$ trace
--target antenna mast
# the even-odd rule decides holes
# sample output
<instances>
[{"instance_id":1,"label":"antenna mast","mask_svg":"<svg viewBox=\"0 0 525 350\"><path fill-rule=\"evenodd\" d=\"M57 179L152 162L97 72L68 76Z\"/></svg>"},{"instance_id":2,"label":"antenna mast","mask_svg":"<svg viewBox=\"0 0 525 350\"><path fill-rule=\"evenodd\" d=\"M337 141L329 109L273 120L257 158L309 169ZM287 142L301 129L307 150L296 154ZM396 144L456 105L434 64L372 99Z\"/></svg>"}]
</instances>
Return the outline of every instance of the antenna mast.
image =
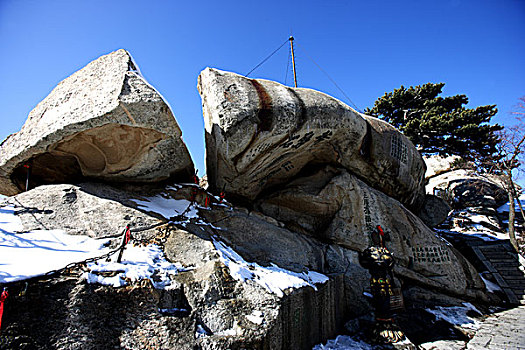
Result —
<instances>
[{"instance_id":1,"label":"antenna mast","mask_svg":"<svg viewBox=\"0 0 525 350\"><path fill-rule=\"evenodd\" d=\"M291 47L292 66L293 67L294 81L295 88L297 88L297 82L296 71L294 53L294 48L293 44L294 38L293 36L290 36L289 39Z\"/></svg>"}]
</instances>

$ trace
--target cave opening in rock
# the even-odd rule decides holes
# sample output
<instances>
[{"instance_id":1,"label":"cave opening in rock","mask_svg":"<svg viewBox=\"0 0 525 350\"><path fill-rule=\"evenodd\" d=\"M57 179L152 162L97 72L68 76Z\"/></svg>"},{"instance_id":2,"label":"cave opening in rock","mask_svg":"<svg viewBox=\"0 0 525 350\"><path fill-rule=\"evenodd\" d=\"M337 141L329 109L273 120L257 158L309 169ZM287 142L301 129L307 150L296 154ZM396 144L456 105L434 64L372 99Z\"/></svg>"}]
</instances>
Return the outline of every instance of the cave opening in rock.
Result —
<instances>
[{"instance_id":1,"label":"cave opening in rock","mask_svg":"<svg viewBox=\"0 0 525 350\"><path fill-rule=\"evenodd\" d=\"M48 152L39 155L20 165L14 170L11 176L12 180L21 191L26 191L26 182L28 171L30 172L29 177L29 189L45 184L74 183L80 182L85 178L82 173L80 166L77 160L74 156L55 152Z\"/></svg>"}]
</instances>

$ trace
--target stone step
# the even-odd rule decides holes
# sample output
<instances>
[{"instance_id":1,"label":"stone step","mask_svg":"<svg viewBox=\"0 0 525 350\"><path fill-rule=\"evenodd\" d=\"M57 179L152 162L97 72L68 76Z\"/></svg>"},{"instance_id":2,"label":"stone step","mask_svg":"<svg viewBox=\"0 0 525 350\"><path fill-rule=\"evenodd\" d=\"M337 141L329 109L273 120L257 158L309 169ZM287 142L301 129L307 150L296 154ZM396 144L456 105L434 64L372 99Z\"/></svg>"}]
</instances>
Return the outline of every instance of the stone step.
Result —
<instances>
[{"instance_id":1,"label":"stone step","mask_svg":"<svg viewBox=\"0 0 525 350\"><path fill-rule=\"evenodd\" d=\"M525 277L521 276L513 275L507 275L500 273L501 277L502 277L506 280L504 281L525 281Z\"/></svg>"},{"instance_id":2,"label":"stone step","mask_svg":"<svg viewBox=\"0 0 525 350\"><path fill-rule=\"evenodd\" d=\"M506 252L488 252L482 251L483 254L488 257L507 257L513 257L512 255Z\"/></svg>"},{"instance_id":3,"label":"stone step","mask_svg":"<svg viewBox=\"0 0 525 350\"><path fill-rule=\"evenodd\" d=\"M513 251L509 249L509 247L502 245L498 245L488 246L484 245L479 247L483 252L511 252Z\"/></svg>"},{"instance_id":4,"label":"stone step","mask_svg":"<svg viewBox=\"0 0 525 350\"><path fill-rule=\"evenodd\" d=\"M500 271L500 274L505 278L509 278L513 279L518 278L524 278L525 280L525 275L522 271L518 269L519 270L504 270Z\"/></svg>"},{"instance_id":5,"label":"stone step","mask_svg":"<svg viewBox=\"0 0 525 350\"><path fill-rule=\"evenodd\" d=\"M498 269L506 270L510 270L521 271L523 274L523 271L521 270L519 265L515 264L496 263L495 264L491 264L492 267Z\"/></svg>"},{"instance_id":6,"label":"stone step","mask_svg":"<svg viewBox=\"0 0 525 350\"><path fill-rule=\"evenodd\" d=\"M507 279L505 280L509 286L513 288L516 287L523 288L525 291L525 280L517 280Z\"/></svg>"},{"instance_id":7,"label":"stone step","mask_svg":"<svg viewBox=\"0 0 525 350\"><path fill-rule=\"evenodd\" d=\"M498 257L505 257L512 258L516 260L519 258L515 255L511 253L507 252L488 252L482 251L482 253L486 256L491 258Z\"/></svg>"},{"instance_id":8,"label":"stone step","mask_svg":"<svg viewBox=\"0 0 525 350\"><path fill-rule=\"evenodd\" d=\"M500 257L488 257L485 255L484 255L486 259L487 260L491 262L505 262L511 264L519 265L519 261L516 259L511 258L502 256Z\"/></svg>"}]
</instances>

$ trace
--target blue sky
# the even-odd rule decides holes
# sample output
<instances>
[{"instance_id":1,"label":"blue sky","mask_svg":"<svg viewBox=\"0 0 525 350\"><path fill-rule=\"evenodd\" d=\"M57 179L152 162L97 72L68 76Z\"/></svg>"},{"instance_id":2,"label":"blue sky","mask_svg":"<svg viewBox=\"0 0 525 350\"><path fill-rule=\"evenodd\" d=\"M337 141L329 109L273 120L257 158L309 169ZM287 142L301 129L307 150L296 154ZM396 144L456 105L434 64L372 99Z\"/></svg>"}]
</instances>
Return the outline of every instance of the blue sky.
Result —
<instances>
[{"instance_id":1,"label":"blue sky","mask_svg":"<svg viewBox=\"0 0 525 350\"><path fill-rule=\"evenodd\" d=\"M521 96L525 96L525 0L433 1L245 1L72 1L58 1L0 0L0 140L21 128L30 110L50 92L57 83L99 56L121 48L129 50L148 81L158 89L171 105L200 174L204 175L204 131L200 99L196 87L198 73L208 66L245 74L293 34L298 45L296 53L299 86L318 89L349 103L347 99L309 59L314 60L329 74L360 109L372 106L376 98L402 85L408 86L433 82L446 82L444 95L463 93L470 98L470 107L497 103L500 112L493 121L507 125L512 123L511 112ZM285 82L288 54L286 46L250 76ZM290 72L286 83L292 84Z\"/></svg>"}]
</instances>

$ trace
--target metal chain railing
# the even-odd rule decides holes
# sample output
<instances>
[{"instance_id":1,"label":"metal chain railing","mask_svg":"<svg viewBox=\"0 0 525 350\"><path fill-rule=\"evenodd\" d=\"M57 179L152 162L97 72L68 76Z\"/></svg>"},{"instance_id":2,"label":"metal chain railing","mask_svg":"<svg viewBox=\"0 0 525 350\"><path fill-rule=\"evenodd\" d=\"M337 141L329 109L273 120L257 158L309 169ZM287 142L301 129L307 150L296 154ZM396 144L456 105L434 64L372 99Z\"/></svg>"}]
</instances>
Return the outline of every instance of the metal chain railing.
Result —
<instances>
[{"instance_id":1,"label":"metal chain railing","mask_svg":"<svg viewBox=\"0 0 525 350\"><path fill-rule=\"evenodd\" d=\"M206 207L212 204L210 198L215 198L214 196L199 186L183 184L182 187L196 187L196 192L192 191L192 199L189 204L183 212L175 216L170 218L168 222L162 222L151 225L139 227L132 227L126 226L122 233L117 235L102 237L99 239L109 239L123 237L129 228L130 234L156 229L158 233L152 237L145 237L141 238L132 236L133 245L140 245L145 246L151 244L156 244L163 247L174 228L185 229L181 224L191 221L186 218L186 214L194 207L199 208L196 198L196 193L204 194ZM87 271L87 264L101 260L109 260L111 256L120 252L124 247L127 242L123 242L117 247L102 255L90 258L77 262L70 263L61 268L52 270L40 275L24 280L26 283L31 281L40 280L46 280L58 275L77 270ZM218 220L209 224L214 224L232 216L230 214ZM220 203L223 203L224 197L223 191L221 192L220 199ZM213 226L209 226L216 235L219 233ZM15 283L20 281L10 282ZM198 225L200 223L194 222Z\"/></svg>"}]
</instances>

